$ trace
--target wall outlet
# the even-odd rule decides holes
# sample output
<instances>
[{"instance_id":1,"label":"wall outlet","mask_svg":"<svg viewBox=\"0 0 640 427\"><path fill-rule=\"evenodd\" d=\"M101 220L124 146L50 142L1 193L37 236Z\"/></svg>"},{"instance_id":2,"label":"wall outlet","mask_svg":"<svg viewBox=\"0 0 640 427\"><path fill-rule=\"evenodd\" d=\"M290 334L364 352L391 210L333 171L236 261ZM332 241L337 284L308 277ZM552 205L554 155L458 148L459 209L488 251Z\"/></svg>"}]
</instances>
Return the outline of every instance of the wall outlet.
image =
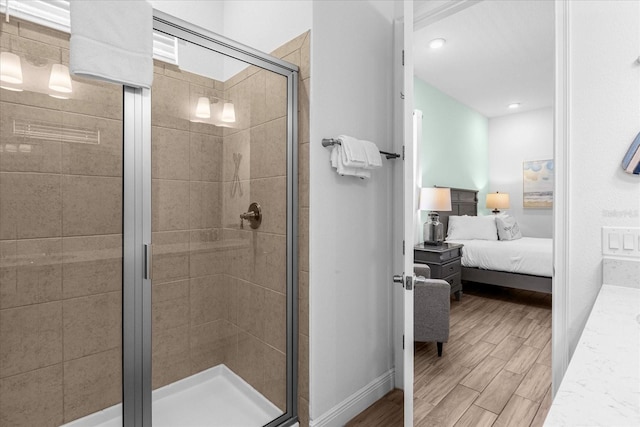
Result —
<instances>
[{"instance_id":1,"label":"wall outlet","mask_svg":"<svg viewBox=\"0 0 640 427\"><path fill-rule=\"evenodd\" d=\"M602 254L637 258L640 258L640 227L602 227Z\"/></svg>"}]
</instances>

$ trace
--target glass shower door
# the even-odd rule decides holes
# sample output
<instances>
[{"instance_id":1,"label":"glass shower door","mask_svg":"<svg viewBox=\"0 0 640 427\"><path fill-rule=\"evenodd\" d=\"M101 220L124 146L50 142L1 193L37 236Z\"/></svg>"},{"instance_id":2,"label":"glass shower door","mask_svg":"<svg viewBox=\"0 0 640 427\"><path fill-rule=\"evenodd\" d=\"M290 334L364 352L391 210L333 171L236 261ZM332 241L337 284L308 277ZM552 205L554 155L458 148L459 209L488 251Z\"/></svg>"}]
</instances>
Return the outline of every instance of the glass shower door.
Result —
<instances>
[{"instance_id":1,"label":"glass shower door","mask_svg":"<svg viewBox=\"0 0 640 427\"><path fill-rule=\"evenodd\" d=\"M289 138L288 80L285 76L254 66L185 40L178 40L180 66L156 61L151 100L152 241L153 249L152 293L152 417L154 426L264 426L293 409L287 406L287 385L294 375L290 367L291 301L292 277L287 275L292 248L291 235L291 206L288 202Z\"/></svg>"},{"instance_id":2,"label":"glass shower door","mask_svg":"<svg viewBox=\"0 0 640 427\"><path fill-rule=\"evenodd\" d=\"M107 408L117 417L121 412L122 392L122 303L123 115L122 86L68 77L68 34L12 18L9 23L1 16L0 102L0 426L59 426L88 416L90 420L83 425L97 425L94 414Z\"/></svg>"}]
</instances>

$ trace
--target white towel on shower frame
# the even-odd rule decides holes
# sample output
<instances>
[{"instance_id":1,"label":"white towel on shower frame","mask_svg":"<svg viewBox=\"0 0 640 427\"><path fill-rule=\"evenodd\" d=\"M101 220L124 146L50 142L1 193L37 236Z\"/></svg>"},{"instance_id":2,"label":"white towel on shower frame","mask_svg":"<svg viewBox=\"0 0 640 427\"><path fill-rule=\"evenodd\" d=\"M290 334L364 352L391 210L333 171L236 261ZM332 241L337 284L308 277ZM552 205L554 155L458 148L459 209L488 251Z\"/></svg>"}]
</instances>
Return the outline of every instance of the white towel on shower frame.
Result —
<instances>
[{"instance_id":1,"label":"white towel on shower frame","mask_svg":"<svg viewBox=\"0 0 640 427\"><path fill-rule=\"evenodd\" d=\"M124 1L108 1L70 0L70 71L76 75L137 87L150 88L153 80L153 9L146 0Z\"/></svg>"}]
</instances>

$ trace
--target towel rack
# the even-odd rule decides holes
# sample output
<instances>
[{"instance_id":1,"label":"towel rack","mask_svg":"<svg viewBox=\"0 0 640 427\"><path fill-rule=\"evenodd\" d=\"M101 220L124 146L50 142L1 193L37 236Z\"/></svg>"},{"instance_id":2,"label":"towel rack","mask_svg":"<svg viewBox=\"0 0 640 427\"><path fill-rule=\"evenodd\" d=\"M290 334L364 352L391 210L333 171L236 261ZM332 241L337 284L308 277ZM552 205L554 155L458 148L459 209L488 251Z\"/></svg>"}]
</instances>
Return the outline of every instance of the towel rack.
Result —
<instances>
[{"instance_id":1,"label":"towel rack","mask_svg":"<svg viewBox=\"0 0 640 427\"><path fill-rule=\"evenodd\" d=\"M341 142L336 139L331 138L327 139L322 139L322 146L327 147L335 145L341 145ZM395 159L400 157L400 155L395 153L391 153L383 151L380 151L381 154L385 155L387 159Z\"/></svg>"}]
</instances>

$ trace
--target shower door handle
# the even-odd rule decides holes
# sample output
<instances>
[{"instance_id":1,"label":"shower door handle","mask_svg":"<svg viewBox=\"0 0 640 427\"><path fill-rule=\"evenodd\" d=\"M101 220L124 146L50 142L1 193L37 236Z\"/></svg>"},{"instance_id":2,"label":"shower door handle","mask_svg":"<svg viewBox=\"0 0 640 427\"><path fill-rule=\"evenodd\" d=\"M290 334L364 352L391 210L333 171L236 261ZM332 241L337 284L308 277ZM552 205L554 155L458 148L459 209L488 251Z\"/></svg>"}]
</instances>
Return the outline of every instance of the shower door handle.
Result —
<instances>
[{"instance_id":1,"label":"shower door handle","mask_svg":"<svg viewBox=\"0 0 640 427\"><path fill-rule=\"evenodd\" d=\"M144 267L143 278L148 280L152 280L152 271L153 253L153 249L151 244L143 244L144 262Z\"/></svg>"}]
</instances>

